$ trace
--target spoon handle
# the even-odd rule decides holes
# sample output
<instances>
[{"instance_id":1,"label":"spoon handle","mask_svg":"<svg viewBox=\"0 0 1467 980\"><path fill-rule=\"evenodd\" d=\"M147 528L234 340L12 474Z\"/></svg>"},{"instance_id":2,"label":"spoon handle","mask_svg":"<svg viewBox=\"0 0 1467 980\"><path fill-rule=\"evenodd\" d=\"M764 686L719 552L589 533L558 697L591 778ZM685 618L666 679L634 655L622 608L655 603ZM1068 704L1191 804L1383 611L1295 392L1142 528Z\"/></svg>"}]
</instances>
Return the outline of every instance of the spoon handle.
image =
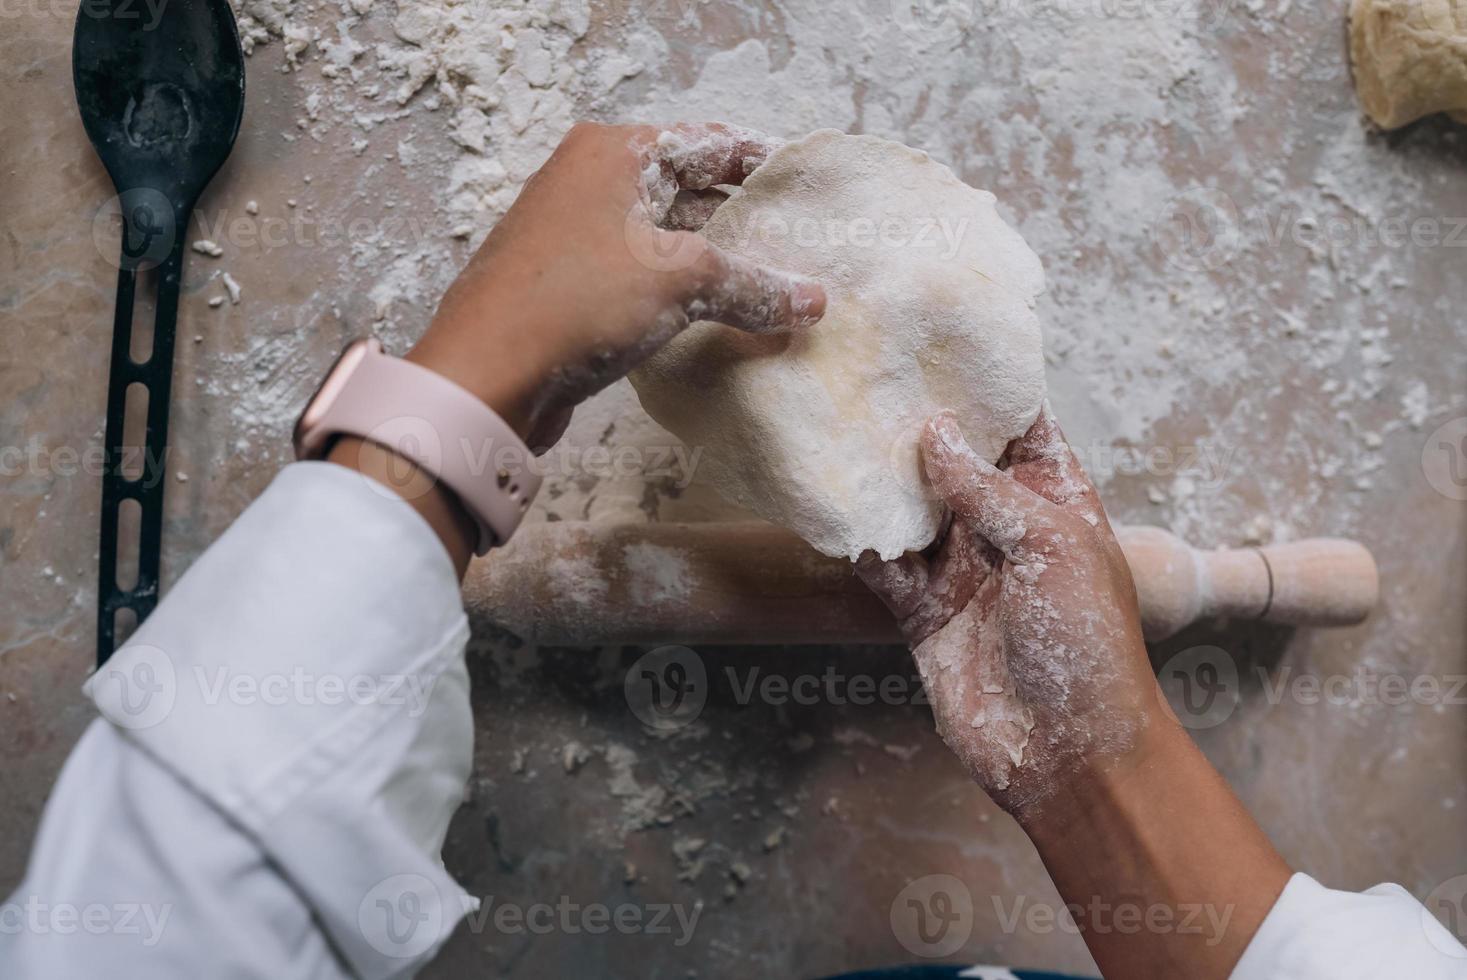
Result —
<instances>
[{"instance_id":1,"label":"spoon handle","mask_svg":"<svg viewBox=\"0 0 1467 980\"><path fill-rule=\"evenodd\" d=\"M157 274L157 295L151 349L142 361L134 360L131 350L137 271L124 257L119 272L113 334L105 432L98 594L98 665L105 663L115 649L118 611L131 609L139 626L156 605L158 597L167 435L176 321L183 256L183 235L178 235ZM128 388L135 383L147 391L146 433L141 451L141 475L130 479L124 467L135 448L124 444ZM136 552L136 579L126 590L119 585L118 574L121 509L125 500L136 500L141 516ZM182 215L176 227L185 228L187 215Z\"/></svg>"}]
</instances>

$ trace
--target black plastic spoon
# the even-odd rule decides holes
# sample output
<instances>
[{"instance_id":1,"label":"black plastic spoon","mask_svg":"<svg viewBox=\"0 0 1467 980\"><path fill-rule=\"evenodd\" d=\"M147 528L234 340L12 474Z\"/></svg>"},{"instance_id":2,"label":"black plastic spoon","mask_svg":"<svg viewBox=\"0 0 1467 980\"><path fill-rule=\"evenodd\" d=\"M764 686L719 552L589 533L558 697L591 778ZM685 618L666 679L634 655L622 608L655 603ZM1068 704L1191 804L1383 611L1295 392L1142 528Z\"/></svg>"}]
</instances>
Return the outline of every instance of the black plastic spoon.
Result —
<instances>
[{"instance_id":1,"label":"black plastic spoon","mask_svg":"<svg viewBox=\"0 0 1467 980\"><path fill-rule=\"evenodd\" d=\"M73 77L77 101L86 132L117 189L122 219L122 240L112 345L105 436L98 600L98 664L105 662L115 647L117 612L129 608L141 624L158 599L165 462L176 315L189 216L201 192L226 159L237 136L243 110L245 69L237 27L227 0L82 0L74 34ZM127 389L134 383L146 387L148 399L141 477L129 480L124 473L124 425ZM138 272L157 268L157 298L151 350L141 362L131 357L133 309ZM136 500L142 512L135 585L120 590L117 573L119 511L126 499Z\"/></svg>"}]
</instances>

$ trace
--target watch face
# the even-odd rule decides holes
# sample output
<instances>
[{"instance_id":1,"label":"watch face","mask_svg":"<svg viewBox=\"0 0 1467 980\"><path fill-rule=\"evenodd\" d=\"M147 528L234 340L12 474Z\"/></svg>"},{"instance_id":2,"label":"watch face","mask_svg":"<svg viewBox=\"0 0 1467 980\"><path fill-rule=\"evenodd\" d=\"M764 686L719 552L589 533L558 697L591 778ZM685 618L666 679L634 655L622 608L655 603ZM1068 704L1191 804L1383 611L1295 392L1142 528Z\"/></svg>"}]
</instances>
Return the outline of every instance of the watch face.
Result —
<instances>
[{"instance_id":1,"label":"watch face","mask_svg":"<svg viewBox=\"0 0 1467 980\"><path fill-rule=\"evenodd\" d=\"M380 342L370 338L355 341L346 347L327 373L297 422L292 435L298 459L313 459L331 433L320 429L339 395L356 369L370 352L382 350Z\"/></svg>"}]
</instances>

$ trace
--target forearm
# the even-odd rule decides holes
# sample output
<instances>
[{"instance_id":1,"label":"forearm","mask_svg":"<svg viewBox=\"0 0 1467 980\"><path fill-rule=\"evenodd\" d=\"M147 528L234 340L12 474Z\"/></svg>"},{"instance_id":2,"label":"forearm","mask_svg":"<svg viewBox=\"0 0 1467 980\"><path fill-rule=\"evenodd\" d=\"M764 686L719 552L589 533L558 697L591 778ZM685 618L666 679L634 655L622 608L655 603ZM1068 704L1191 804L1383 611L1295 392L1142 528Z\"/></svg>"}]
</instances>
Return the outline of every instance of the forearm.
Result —
<instances>
[{"instance_id":1,"label":"forearm","mask_svg":"<svg viewBox=\"0 0 1467 980\"><path fill-rule=\"evenodd\" d=\"M1226 978L1289 880L1291 871L1228 786L1174 719L1158 716L1141 731L1136 748L1126 758L1069 779L1039 810L1020 817L1106 978L1170 976Z\"/></svg>"}]
</instances>

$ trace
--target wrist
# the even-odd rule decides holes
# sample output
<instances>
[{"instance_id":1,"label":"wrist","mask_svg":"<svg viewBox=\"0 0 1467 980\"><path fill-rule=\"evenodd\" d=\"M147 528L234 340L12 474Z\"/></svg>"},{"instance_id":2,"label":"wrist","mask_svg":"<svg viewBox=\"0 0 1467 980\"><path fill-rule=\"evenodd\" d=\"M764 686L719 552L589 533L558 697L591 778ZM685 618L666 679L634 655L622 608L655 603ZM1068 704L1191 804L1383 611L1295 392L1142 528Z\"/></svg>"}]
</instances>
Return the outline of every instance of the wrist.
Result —
<instances>
[{"instance_id":1,"label":"wrist","mask_svg":"<svg viewBox=\"0 0 1467 980\"><path fill-rule=\"evenodd\" d=\"M1076 772L1038 811L1019 817L1056 886L1074 915L1091 953L1105 976L1151 976L1228 977L1292 874L1248 812L1173 716L1154 710L1129 751ZM1122 908L1158 916L1156 930L1122 931L1116 926ZM1205 932L1178 926L1187 915L1199 915L1211 923Z\"/></svg>"},{"instance_id":2,"label":"wrist","mask_svg":"<svg viewBox=\"0 0 1467 980\"><path fill-rule=\"evenodd\" d=\"M298 420L294 438L298 458L325 459L357 471L397 494L418 510L444 542L461 573L471 552L483 552L513 535L543 479L532 466L521 434L528 428L527 405L510 386L477 378L451 361L430 357L396 359L385 353L379 340L363 339L349 346L329 371ZM510 372L505 377L515 379L529 376Z\"/></svg>"},{"instance_id":3,"label":"wrist","mask_svg":"<svg viewBox=\"0 0 1467 980\"><path fill-rule=\"evenodd\" d=\"M527 359L521 356L486 355L481 352L466 352L451 344L434 343L426 339L408 352L404 359L431 370L468 391L490 408L523 439L528 439L540 410L537 399L544 386L545 372L526 363Z\"/></svg>"},{"instance_id":4,"label":"wrist","mask_svg":"<svg viewBox=\"0 0 1467 980\"><path fill-rule=\"evenodd\" d=\"M443 543L459 576L463 575L478 537L478 525L458 496L439 480L405 457L378 443L355 436L343 435L335 441L325 458L329 462L354 470L396 493L420 514Z\"/></svg>"},{"instance_id":5,"label":"wrist","mask_svg":"<svg viewBox=\"0 0 1467 980\"><path fill-rule=\"evenodd\" d=\"M1148 798L1153 781L1166 779L1168 770L1186 763L1187 756L1198 752L1184 729L1172 718L1160 711L1147 711L1142 715L1131 745L1120 753L1093 753L1060 779L1052 795L1013 817L1042 851L1046 844L1058 842L1073 835L1077 827L1084 827L1097 812L1128 808L1133 801L1143 801Z\"/></svg>"}]
</instances>

